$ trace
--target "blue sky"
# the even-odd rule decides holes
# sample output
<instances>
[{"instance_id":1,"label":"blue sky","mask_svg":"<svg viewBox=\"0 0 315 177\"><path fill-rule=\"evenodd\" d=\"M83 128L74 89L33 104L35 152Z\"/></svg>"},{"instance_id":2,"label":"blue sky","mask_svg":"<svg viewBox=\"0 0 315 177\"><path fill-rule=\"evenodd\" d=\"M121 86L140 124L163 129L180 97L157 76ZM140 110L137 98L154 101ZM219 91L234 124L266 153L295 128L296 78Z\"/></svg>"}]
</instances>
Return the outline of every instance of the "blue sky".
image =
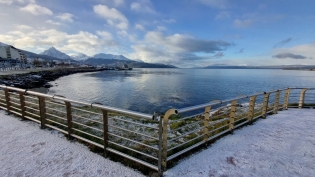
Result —
<instances>
[{"instance_id":1,"label":"blue sky","mask_svg":"<svg viewBox=\"0 0 315 177\"><path fill-rule=\"evenodd\" d=\"M72 55L79 53L84 53L91 56L97 53L121 54L132 59L141 60L146 62L172 64L179 67L190 67L214 65L268 65L315 64L315 0L293 0L236 0L119 0L56 0L52 1L44 0L0 0L0 42L13 45L19 48L38 53L52 46L65 53Z\"/></svg>"}]
</instances>

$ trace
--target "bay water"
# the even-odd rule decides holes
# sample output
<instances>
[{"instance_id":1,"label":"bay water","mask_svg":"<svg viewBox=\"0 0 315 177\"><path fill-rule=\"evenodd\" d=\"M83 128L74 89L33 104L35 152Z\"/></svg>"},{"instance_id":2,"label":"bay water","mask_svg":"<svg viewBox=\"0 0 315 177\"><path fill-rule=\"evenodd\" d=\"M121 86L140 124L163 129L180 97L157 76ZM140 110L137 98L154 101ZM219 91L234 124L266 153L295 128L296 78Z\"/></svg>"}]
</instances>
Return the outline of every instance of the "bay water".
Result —
<instances>
[{"instance_id":1,"label":"bay water","mask_svg":"<svg viewBox=\"0 0 315 177\"><path fill-rule=\"evenodd\" d=\"M48 94L62 95L70 99L89 103L98 102L104 105L152 114L155 111L165 112L169 108L181 108L209 102L213 100L221 100L233 98L243 94L248 94L290 87L315 87L315 71L291 70L269 69L155 69L136 69L129 71L117 71L111 70L99 72L87 73L80 73L62 77L50 83L55 86L49 89Z\"/></svg>"}]
</instances>

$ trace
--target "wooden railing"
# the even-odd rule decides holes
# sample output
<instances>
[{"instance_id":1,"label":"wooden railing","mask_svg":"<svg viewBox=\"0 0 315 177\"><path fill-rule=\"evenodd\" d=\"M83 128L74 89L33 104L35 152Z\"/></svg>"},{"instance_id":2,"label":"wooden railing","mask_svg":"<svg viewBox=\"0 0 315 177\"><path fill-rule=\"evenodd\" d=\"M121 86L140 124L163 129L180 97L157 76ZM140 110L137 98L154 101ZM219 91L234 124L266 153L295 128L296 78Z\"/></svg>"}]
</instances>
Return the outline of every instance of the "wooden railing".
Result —
<instances>
[{"instance_id":1,"label":"wooden railing","mask_svg":"<svg viewBox=\"0 0 315 177\"><path fill-rule=\"evenodd\" d=\"M213 101L208 103L180 109L170 109L164 114L160 114L156 113L152 115L101 105L100 103L87 103L68 99L62 96L44 94L17 88L0 85L0 108L26 119L39 123L41 128L50 128L63 133L70 139L74 138L81 142L89 144L92 149L100 149L104 152L104 156L114 155L140 164L157 171L161 175L167 168L167 163L194 149L203 144L207 144L220 137L225 134L233 133L233 130L246 124L252 124L257 118L266 118L268 114L277 114L279 110L285 110L291 107L301 108L306 107L314 107L315 99L315 88L290 88L282 89L250 95L243 95L232 99L219 101Z\"/></svg>"}]
</instances>

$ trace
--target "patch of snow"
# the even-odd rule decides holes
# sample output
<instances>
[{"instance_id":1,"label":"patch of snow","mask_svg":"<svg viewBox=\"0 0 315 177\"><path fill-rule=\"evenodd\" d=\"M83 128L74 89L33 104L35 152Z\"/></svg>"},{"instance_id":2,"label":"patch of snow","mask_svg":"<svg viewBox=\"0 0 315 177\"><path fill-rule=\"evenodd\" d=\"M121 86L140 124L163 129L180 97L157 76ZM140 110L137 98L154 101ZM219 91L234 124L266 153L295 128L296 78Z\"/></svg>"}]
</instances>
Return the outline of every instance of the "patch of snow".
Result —
<instances>
[{"instance_id":1,"label":"patch of snow","mask_svg":"<svg viewBox=\"0 0 315 177\"><path fill-rule=\"evenodd\" d=\"M44 130L40 129L38 124L27 121L19 121L19 119L15 117L6 115L4 111L0 111L0 133L1 137L0 146L0 177L11 176L111 176L115 176L119 177L124 176L132 177L137 176L145 176L138 172L119 163L111 161L99 155L92 152L85 146L79 143L69 141L60 133L56 131Z\"/></svg>"},{"instance_id":2,"label":"patch of snow","mask_svg":"<svg viewBox=\"0 0 315 177\"><path fill-rule=\"evenodd\" d=\"M165 177L178 177L211 176L215 177L224 176L276 176L280 177L295 176L315 176L315 139L314 128L315 124L314 109L290 109L286 111L281 111L277 114L258 121L253 125L234 131L234 135L229 135L217 141L206 149L179 162L179 164L165 172Z\"/></svg>"},{"instance_id":3,"label":"patch of snow","mask_svg":"<svg viewBox=\"0 0 315 177\"><path fill-rule=\"evenodd\" d=\"M78 55L72 55L71 58L78 61L86 60L86 59L90 58L90 56L86 56L88 55L81 53L76 54Z\"/></svg>"},{"instance_id":4,"label":"patch of snow","mask_svg":"<svg viewBox=\"0 0 315 177\"><path fill-rule=\"evenodd\" d=\"M41 78L41 76L39 75L32 75L32 77L37 78Z\"/></svg>"}]
</instances>

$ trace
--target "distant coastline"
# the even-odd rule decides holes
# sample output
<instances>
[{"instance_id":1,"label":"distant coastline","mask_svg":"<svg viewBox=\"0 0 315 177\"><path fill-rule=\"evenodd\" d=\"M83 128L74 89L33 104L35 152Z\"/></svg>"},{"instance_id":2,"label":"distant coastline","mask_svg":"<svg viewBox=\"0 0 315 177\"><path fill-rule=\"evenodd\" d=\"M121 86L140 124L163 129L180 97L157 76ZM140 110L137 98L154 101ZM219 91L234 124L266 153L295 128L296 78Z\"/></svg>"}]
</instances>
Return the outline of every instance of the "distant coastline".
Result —
<instances>
[{"instance_id":1,"label":"distant coastline","mask_svg":"<svg viewBox=\"0 0 315 177\"><path fill-rule=\"evenodd\" d=\"M30 72L20 74L21 70L16 70L16 72L12 71L10 71L8 75L1 75L0 78L0 84L8 86L19 87L17 88L27 89L31 89L43 87L46 88L53 87L47 82L53 81L63 76L69 75L72 74L86 72L91 72L102 71L105 69L97 69L93 67L89 67L85 68L52 68L49 70L27 70Z\"/></svg>"},{"instance_id":2,"label":"distant coastline","mask_svg":"<svg viewBox=\"0 0 315 177\"><path fill-rule=\"evenodd\" d=\"M283 68L283 70L297 70L310 71L315 71L315 68L308 69L302 68Z\"/></svg>"},{"instance_id":3,"label":"distant coastline","mask_svg":"<svg viewBox=\"0 0 315 177\"><path fill-rule=\"evenodd\" d=\"M199 69L275 69L292 70L315 70L315 65L284 65L266 66L236 66L218 65L211 65L213 66L201 67L196 67Z\"/></svg>"}]
</instances>

